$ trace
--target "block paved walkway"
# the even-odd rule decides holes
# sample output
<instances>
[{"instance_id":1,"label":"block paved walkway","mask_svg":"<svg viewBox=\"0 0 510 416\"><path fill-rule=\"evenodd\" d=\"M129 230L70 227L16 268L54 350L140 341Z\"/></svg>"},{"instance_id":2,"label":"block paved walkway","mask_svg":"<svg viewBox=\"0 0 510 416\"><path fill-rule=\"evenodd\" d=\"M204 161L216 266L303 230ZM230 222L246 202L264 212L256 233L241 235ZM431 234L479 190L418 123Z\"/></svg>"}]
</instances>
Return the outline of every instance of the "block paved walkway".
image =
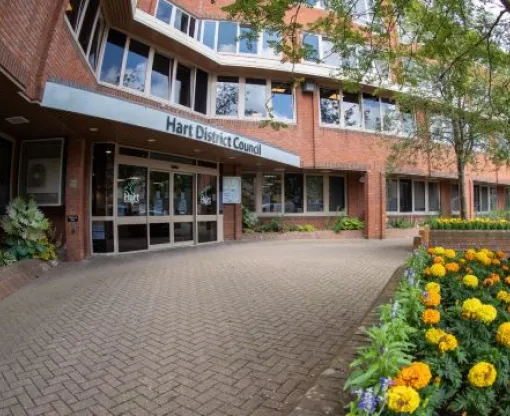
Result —
<instances>
[{"instance_id":1,"label":"block paved walkway","mask_svg":"<svg viewBox=\"0 0 510 416\"><path fill-rule=\"evenodd\" d=\"M396 268L408 256L411 240L285 241L230 244L95 259L77 264L65 264L0 302L0 415L286 415L338 352L343 335L360 320Z\"/></svg>"}]
</instances>

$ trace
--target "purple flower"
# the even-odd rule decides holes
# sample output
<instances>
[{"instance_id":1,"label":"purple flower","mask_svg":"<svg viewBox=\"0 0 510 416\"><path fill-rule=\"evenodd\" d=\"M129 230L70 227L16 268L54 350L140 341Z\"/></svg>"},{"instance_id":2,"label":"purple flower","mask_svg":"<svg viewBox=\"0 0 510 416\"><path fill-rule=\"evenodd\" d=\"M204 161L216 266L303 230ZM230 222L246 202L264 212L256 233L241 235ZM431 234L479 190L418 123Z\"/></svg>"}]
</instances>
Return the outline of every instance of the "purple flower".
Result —
<instances>
[{"instance_id":1,"label":"purple flower","mask_svg":"<svg viewBox=\"0 0 510 416\"><path fill-rule=\"evenodd\" d=\"M358 405L359 410L365 411L369 414L374 413L377 407L378 402L378 398L374 393L374 389L375 388L371 387L367 389L366 389L361 396L360 401Z\"/></svg>"},{"instance_id":2,"label":"purple flower","mask_svg":"<svg viewBox=\"0 0 510 416\"><path fill-rule=\"evenodd\" d=\"M391 378L385 377L381 377L379 383L382 391L384 392L388 391L387 390L391 384Z\"/></svg>"}]
</instances>

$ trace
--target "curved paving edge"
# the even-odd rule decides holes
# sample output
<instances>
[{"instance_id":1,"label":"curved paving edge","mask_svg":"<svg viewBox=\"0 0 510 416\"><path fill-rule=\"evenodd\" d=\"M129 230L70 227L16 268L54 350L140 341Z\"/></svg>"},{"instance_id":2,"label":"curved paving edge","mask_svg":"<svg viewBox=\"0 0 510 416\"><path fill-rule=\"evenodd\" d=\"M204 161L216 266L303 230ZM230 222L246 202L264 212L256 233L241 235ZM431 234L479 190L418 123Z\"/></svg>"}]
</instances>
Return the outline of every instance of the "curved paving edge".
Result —
<instances>
[{"instance_id":1,"label":"curved paving edge","mask_svg":"<svg viewBox=\"0 0 510 416\"><path fill-rule=\"evenodd\" d=\"M372 304L361 321L348 332L340 355L335 358L298 403L289 416L320 416L329 415L342 416L346 414L345 407L350 401L350 395L343 391L343 386L350 373L349 363L356 357L356 348L367 341L366 335L363 333L363 329L371 326L378 321L377 307L389 302L404 273L405 265L398 267L384 288Z\"/></svg>"},{"instance_id":2,"label":"curved paving edge","mask_svg":"<svg viewBox=\"0 0 510 416\"><path fill-rule=\"evenodd\" d=\"M38 278L51 269L57 266L53 266L48 262L35 259L33 259L17 262L10 266L0 268L0 301L28 284Z\"/></svg>"}]
</instances>

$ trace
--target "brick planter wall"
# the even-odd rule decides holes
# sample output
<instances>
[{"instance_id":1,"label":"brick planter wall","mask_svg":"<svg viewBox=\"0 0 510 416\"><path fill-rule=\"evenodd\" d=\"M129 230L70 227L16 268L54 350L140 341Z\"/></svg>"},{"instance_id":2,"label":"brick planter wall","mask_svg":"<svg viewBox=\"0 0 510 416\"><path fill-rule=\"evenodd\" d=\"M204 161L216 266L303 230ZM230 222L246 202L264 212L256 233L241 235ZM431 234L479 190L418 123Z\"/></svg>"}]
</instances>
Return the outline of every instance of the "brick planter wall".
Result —
<instances>
[{"instance_id":1,"label":"brick planter wall","mask_svg":"<svg viewBox=\"0 0 510 416\"><path fill-rule=\"evenodd\" d=\"M32 259L14 263L12 266L0 268L0 300L8 296L37 278L51 268L50 264L40 260Z\"/></svg>"},{"instance_id":2,"label":"brick planter wall","mask_svg":"<svg viewBox=\"0 0 510 416\"><path fill-rule=\"evenodd\" d=\"M433 246L442 246L450 248L464 250L470 248L487 248L491 250L497 250L510 251L510 231L494 230L430 230L429 244Z\"/></svg>"}]
</instances>

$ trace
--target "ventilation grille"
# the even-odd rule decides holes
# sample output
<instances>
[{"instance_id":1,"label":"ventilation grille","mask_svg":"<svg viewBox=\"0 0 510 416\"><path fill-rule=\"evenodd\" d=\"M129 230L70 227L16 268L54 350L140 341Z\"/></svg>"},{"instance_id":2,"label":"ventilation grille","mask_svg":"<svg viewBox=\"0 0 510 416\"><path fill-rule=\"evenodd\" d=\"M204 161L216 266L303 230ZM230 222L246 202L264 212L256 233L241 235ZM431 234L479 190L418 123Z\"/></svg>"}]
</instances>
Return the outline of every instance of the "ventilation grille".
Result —
<instances>
[{"instance_id":1,"label":"ventilation grille","mask_svg":"<svg viewBox=\"0 0 510 416\"><path fill-rule=\"evenodd\" d=\"M6 118L6 121L13 125L17 125L30 123L29 122L29 120L21 116L13 116L15 117L10 117Z\"/></svg>"}]
</instances>

